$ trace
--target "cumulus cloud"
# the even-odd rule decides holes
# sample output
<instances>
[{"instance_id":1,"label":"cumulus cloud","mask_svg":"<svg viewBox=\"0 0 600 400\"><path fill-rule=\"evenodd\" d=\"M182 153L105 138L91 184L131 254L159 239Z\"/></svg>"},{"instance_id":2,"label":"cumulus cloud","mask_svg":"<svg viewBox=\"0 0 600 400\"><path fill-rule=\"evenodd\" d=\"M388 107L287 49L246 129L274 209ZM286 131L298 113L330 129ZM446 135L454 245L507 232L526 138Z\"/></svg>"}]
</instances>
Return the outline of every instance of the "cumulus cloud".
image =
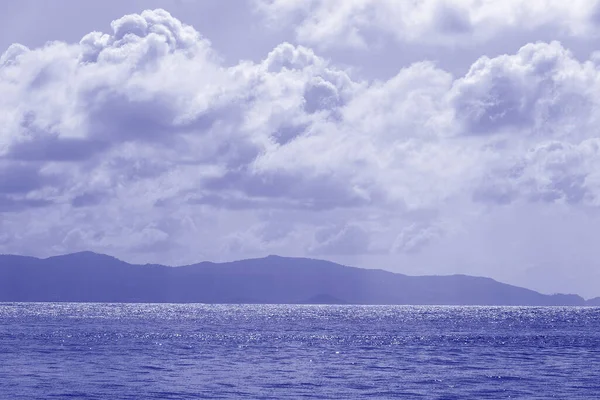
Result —
<instances>
[{"instance_id":1,"label":"cumulus cloud","mask_svg":"<svg viewBox=\"0 0 600 400\"><path fill-rule=\"evenodd\" d=\"M256 8L273 26L294 26L297 39L301 42L320 47L333 47L346 46L366 48L368 43L373 41L373 36L385 36L401 42L414 42L435 45L463 46L476 41L484 41L510 30L530 31L550 27L557 34L568 36L596 35L598 31L599 2L595 0L577 0L571 3L558 0L533 0L525 2L518 0L494 1L464 0L432 0L416 1L370 0L337 1L325 0L255 0Z\"/></svg>"},{"instance_id":2,"label":"cumulus cloud","mask_svg":"<svg viewBox=\"0 0 600 400\"><path fill-rule=\"evenodd\" d=\"M428 61L402 67L387 80L364 80L305 46L281 43L259 60L225 65L206 37L161 9L123 17L113 22L109 33L92 32L76 43L51 42L37 49L13 44L1 57L0 67L0 232L11 232L0 239L0 252L36 254L92 249L139 261L187 263L203 259L227 259L271 253L335 257L384 254L413 262L434 247L449 249L455 237L484 229L485 215L540 204L551 209L597 209L600 194L597 92L600 72L596 58L581 62L559 42L527 44L513 54L477 59L463 76L457 76ZM435 23L422 20L416 32L439 28L448 35L469 35L488 23L495 30L489 2L429 2L418 7L438 7ZM380 11L360 2L343 2L345 13L363 9L362 18L374 18ZM563 23L550 15L562 9L559 3L549 2L544 23ZM265 6L295 9L299 2L270 2ZM514 15L514 22L532 13L535 1ZM565 11L565 18L583 18L582 11ZM307 10L326 6L316 2L302 2ZM393 1L384 7L417 7ZM332 14L330 24L344 22ZM359 27L366 21L349 19ZM357 29L354 40L364 40Z\"/></svg>"},{"instance_id":3,"label":"cumulus cloud","mask_svg":"<svg viewBox=\"0 0 600 400\"><path fill-rule=\"evenodd\" d=\"M592 92L597 85L598 73L596 66L591 62L580 63L559 42L527 44L514 55L505 55L494 58L483 57L473 64L466 76L456 81L454 85L453 105L458 119L465 123L466 133L490 135L502 130L520 131L525 128L529 134L548 136L554 134L573 135L568 129L572 124L583 125L590 122L595 99Z\"/></svg>"}]
</instances>

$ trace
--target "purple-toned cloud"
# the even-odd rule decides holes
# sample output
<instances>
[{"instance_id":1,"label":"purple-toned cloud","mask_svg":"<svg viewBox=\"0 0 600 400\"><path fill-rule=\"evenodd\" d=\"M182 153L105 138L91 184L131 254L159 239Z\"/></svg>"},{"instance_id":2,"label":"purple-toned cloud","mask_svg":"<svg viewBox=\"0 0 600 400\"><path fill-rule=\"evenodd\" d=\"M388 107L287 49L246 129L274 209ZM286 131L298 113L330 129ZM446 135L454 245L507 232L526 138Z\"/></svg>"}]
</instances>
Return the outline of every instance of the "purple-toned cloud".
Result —
<instances>
[{"instance_id":1,"label":"purple-toned cloud","mask_svg":"<svg viewBox=\"0 0 600 400\"><path fill-rule=\"evenodd\" d=\"M525 2L518 0L492 1L468 0L429 0L415 1L369 0L336 1L324 0L254 0L257 11L262 14L270 25L276 28L293 25L297 39L301 42L323 48L352 46L366 49L374 42L373 37L389 37L402 42L414 42L439 46L462 46L474 42L484 42L509 30L533 31L537 29L550 27L558 35L571 36L594 35L598 33L599 4L597 0L577 0L569 2L558 0L532 0Z\"/></svg>"},{"instance_id":2,"label":"purple-toned cloud","mask_svg":"<svg viewBox=\"0 0 600 400\"><path fill-rule=\"evenodd\" d=\"M209 40L162 9L122 17L111 24L109 33L90 32L77 43L51 42L37 49L13 44L0 58L0 252L44 255L77 250L95 250L137 261L187 263L205 259L228 259L275 253L361 260L412 273L466 272L517 280L525 276L519 259L527 257L529 265L544 263L555 271L554 258L535 258L533 250L554 239L548 232L562 229L561 220L585 212L597 219L600 191L598 126L600 67L596 55L581 61L559 42L526 44L512 54L476 59L468 71L458 76L427 60L400 68L390 79L370 80L304 46L283 42L257 60L225 64ZM464 1L429 1L418 7L387 1L372 9L370 1L359 1L334 9L321 2L270 2L263 2L269 13L314 12L298 26L298 37L321 18L334 18L307 40L365 40L358 29L391 13L407 12L415 18L415 33L467 38L483 30L491 36L505 28L494 11L517 12L504 6ZM516 22L535 16L531 23L557 25L574 35L594 34L595 27L584 21L588 6L576 11L551 1L543 12L534 1L512 16ZM508 253L512 238L503 222L518 215L520 224L549 223L539 234L520 238L526 245ZM390 33L404 40L418 40L405 23ZM575 245L592 260L596 252L583 240ZM577 265L582 276L590 275L595 263ZM572 286L578 291L592 290L583 278ZM493 270L484 254L504 264ZM542 290L571 290L546 283ZM365 19L338 19L361 14Z\"/></svg>"}]
</instances>

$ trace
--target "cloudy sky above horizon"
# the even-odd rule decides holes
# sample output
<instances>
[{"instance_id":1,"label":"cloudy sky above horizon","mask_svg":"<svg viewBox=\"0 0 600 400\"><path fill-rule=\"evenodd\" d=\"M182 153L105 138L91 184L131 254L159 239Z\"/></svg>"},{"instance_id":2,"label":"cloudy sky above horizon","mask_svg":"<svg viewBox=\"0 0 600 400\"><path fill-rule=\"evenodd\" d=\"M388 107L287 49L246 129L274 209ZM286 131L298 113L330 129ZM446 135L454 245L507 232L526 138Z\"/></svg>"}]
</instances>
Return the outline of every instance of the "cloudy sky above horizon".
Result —
<instances>
[{"instance_id":1,"label":"cloudy sky above horizon","mask_svg":"<svg viewBox=\"0 0 600 400\"><path fill-rule=\"evenodd\" d=\"M587 297L600 296L600 247L597 243L600 220L600 51L600 0L433 0L411 1L379 0L146 0L101 2L21 0L0 5L0 252L40 256L87 250L110 254L131 262L155 262L177 265L206 260L222 261L273 254L321 258L358 266L383 268L412 275L461 273L485 276L546 292L573 292Z\"/></svg>"}]
</instances>

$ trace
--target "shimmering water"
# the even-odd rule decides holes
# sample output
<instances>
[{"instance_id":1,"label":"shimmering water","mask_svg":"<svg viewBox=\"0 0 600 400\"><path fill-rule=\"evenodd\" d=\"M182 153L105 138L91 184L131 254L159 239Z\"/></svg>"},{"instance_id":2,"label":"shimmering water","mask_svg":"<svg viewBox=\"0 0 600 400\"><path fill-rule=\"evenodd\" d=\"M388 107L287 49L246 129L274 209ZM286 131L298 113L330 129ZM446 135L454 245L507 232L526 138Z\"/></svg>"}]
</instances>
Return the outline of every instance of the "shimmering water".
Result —
<instances>
[{"instance_id":1,"label":"shimmering water","mask_svg":"<svg viewBox=\"0 0 600 400\"><path fill-rule=\"evenodd\" d=\"M338 306L51 304L0 304L0 398L7 399L181 399L212 398L285 399L312 398L350 399L359 398L442 399L600 399L600 308L580 308Z\"/></svg>"}]
</instances>

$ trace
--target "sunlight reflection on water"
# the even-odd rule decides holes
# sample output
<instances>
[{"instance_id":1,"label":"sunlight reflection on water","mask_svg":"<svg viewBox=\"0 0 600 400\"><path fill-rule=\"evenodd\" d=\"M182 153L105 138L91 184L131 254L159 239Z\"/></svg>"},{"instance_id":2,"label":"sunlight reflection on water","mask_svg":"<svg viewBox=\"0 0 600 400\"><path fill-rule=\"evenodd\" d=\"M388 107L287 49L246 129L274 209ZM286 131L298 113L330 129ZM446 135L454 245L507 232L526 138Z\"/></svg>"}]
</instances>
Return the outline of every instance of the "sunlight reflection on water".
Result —
<instances>
[{"instance_id":1,"label":"sunlight reflection on water","mask_svg":"<svg viewBox=\"0 0 600 400\"><path fill-rule=\"evenodd\" d=\"M558 398L598 398L600 389L596 374L600 367L600 308L377 306L107 304L55 304L3 304L0 308L0 398L138 398L153 399L232 398L295 399L300 397L323 398L522 398L535 399Z\"/></svg>"}]
</instances>

